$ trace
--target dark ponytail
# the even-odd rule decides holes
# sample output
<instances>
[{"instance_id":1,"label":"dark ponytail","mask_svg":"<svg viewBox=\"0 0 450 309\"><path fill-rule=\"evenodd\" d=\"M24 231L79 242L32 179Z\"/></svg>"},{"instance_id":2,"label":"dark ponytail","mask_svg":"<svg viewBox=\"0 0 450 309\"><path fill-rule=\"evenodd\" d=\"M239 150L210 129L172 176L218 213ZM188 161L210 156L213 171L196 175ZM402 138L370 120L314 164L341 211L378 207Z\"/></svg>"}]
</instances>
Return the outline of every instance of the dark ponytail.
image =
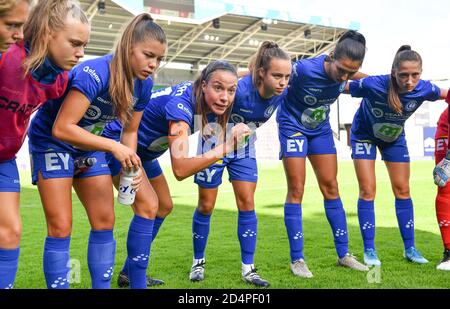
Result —
<instances>
[{"instance_id":1,"label":"dark ponytail","mask_svg":"<svg viewBox=\"0 0 450 309\"><path fill-rule=\"evenodd\" d=\"M365 38L362 34L357 32L353 30L349 30L342 35L339 40L333 52L334 59L338 60L343 58L347 58L353 61L358 61L363 62L365 56L366 46L366 42Z\"/></svg>"},{"instance_id":2,"label":"dark ponytail","mask_svg":"<svg viewBox=\"0 0 450 309\"><path fill-rule=\"evenodd\" d=\"M411 61L418 62L422 67L422 59L420 55L415 51L413 51L409 45L402 45L398 50L395 56L393 61L390 79L389 83L388 100L389 105L392 110L400 115L402 112L402 105L399 96L399 87L396 80L395 71L399 69L400 65L405 61Z\"/></svg>"},{"instance_id":3,"label":"dark ponytail","mask_svg":"<svg viewBox=\"0 0 450 309\"><path fill-rule=\"evenodd\" d=\"M270 63L273 58L285 59L290 61L289 55L274 42L270 41L264 41L261 45L256 54L254 62L251 68L252 77L253 83L256 87L259 86L262 80L259 74L259 70L262 69L266 71L270 69Z\"/></svg>"}]
</instances>

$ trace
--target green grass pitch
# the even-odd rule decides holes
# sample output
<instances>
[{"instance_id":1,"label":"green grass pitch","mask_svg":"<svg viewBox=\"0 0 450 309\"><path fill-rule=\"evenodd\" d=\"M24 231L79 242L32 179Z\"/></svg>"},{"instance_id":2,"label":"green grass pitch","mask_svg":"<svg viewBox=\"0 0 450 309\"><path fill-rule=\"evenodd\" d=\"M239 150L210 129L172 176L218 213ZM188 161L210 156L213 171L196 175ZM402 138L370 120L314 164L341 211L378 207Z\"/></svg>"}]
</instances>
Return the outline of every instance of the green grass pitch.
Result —
<instances>
[{"instance_id":1,"label":"green grass pitch","mask_svg":"<svg viewBox=\"0 0 450 309\"><path fill-rule=\"evenodd\" d=\"M382 262L382 267L367 274L335 266L336 256L331 231L325 216L322 199L314 174L309 164L303 206L303 225L305 241L305 256L314 278L304 279L293 276L289 269L289 247L283 219L283 207L286 191L285 177L281 163L269 166L259 164L259 181L255 198L258 221L258 236L255 263L261 276L271 282L271 288L450 288L450 273L436 270L436 265L442 257L442 244L436 220L434 203L436 188L432 180L433 161L418 161L411 164L411 188L415 209L415 224L416 246L431 262L426 265L413 265L402 258L403 247L395 216L394 200L385 166L382 162L377 162L377 197L375 203L377 228L376 233L376 243L378 255ZM212 219L206 255L205 282L192 283L187 279L193 255L191 233L192 214L197 203L197 189L191 178L179 183L175 180L169 168L163 167L173 195L174 210L164 223L152 246L149 272L152 276L163 279L167 283L161 288L180 288L184 289L203 288L252 288L241 280L240 250L237 235L237 211L231 186L225 174ZM30 175L22 172L21 213L23 221L23 232L19 268L14 288L46 288L42 267L43 246L46 233L45 219L36 187L29 185ZM71 288L90 288L90 279L86 261L89 226L84 209L74 194L74 217L71 247L72 268L78 274L72 278ZM340 192L346 212L349 231L350 251L362 261L362 241L359 230L356 207L358 188L352 162L340 162L338 176ZM116 224L114 232L117 243L115 272L111 287L117 288L117 275L126 256L126 234L132 214L131 208L116 204Z\"/></svg>"}]
</instances>

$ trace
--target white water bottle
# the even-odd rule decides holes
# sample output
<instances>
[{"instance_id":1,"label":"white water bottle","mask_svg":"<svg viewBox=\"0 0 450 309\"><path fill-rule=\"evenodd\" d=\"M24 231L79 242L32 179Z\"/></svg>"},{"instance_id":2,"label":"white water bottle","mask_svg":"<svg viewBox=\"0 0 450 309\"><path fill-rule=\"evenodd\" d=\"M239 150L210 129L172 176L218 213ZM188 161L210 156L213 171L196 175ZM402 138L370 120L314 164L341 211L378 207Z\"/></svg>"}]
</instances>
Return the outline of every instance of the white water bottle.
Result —
<instances>
[{"instance_id":1,"label":"white water bottle","mask_svg":"<svg viewBox=\"0 0 450 309\"><path fill-rule=\"evenodd\" d=\"M134 203L136 191L133 189L132 184L133 180L138 174L138 168L136 169L132 168L128 170L123 170L120 178L118 194L118 201L120 204L127 205L131 205Z\"/></svg>"}]
</instances>

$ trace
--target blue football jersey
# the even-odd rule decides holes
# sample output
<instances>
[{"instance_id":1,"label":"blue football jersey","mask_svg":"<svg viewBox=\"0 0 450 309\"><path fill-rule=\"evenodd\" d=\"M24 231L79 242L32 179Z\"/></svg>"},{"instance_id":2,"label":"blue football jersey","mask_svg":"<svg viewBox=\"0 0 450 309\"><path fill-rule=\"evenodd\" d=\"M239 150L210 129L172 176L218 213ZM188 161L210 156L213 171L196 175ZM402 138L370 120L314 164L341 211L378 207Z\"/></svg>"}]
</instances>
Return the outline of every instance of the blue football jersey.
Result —
<instances>
[{"instance_id":1,"label":"blue football jersey","mask_svg":"<svg viewBox=\"0 0 450 309\"><path fill-rule=\"evenodd\" d=\"M404 126L405 122L420 106L425 101L435 101L439 99L441 91L440 88L428 81L420 80L412 92L398 94L402 105L402 114L395 113L388 105L389 74L380 76L370 76L357 81L351 82L349 85L350 94L354 97L363 97L362 102L355 115L352 126L352 133L362 139L377 139L381 141L389 143L394 141L404 134Z\"/></svg>"},{"instance_id":2,"label":"blue football jersey","mask_svg":"<svg viewBox=\"0 0 450 309\"><path fill-rule=\"evenodd\" d=\"M68 91L75 89L84 94L91 104L77 125L96 135L101 135L106 124L117 118L114 112L112 102L109 93L109 65L113 55L107 55L96 59L85 61L74 68L69 75L69 83L66 94L62 98L48 102L41 108L32 121L30 127L29 132L31 151L46 151L49 149L62 149L70 151L75 150L72 146L53 138L51 133L53 124L62 103ZM150 99L153 82L151 78L144 80L134 80L133 105L134 111L140 111L144 110Z\"/></svg>"},{"instance_id":3,"label":"blue football jersey","mask_svg":"<svg viewBox=\"0 0 450 309\"><path fill-rule=\"evenodd\" d=\"M138 131L138 154L142 160L152 160L162 155L168 149L168 141L169 125L170 121L183 121L189 124L192 132L194 124L194 104L192 94L192 83L186 82L170 87L160 89L152 93L150 101L144 111ZM119 120L115 120L107 125L102 135L119 141L122 128L122 126Z\"/></svg>"},{"instance_id":4,"label":"blue football jersey","mask_svg":"<svg viewBox=\"0 0 450 309\"><path fill-rule=\"evenodd\" d=\"M325 70L324 63L327 56L323 55L313 58L300 60L294 63L292 73L290 80L286 99L280 107L277 116L277 120L280 126L280 130L289 130L295 133L300 131L301 133L311 135L316 135L330 130L329 118L330 106L344 90L346 82L336 82L328 76Z\"/></svg>"},{"instance_id":5,"label":"blue football jersey","mask_svg":"<svg viewBox=\"0 0 450 309\"><path fill-rule=\"evenodd\" d=\"M239 80L234 103L230 117L230 122L235 123L244 123L257 128L266 122L271 116L285 98L287 93L287 88L282 94L266 99L261 97L257 88L253 84L251 75L247 75Z\"/></svg>"}]
</instances>

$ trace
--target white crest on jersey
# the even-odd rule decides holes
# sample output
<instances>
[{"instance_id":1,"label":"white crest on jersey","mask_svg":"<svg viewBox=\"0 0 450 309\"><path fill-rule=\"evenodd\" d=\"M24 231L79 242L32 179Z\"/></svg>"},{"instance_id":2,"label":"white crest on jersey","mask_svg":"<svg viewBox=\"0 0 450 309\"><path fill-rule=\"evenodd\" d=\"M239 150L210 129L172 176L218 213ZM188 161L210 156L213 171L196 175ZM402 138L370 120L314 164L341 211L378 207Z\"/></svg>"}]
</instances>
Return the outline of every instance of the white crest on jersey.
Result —
<instances>
[{"instance_id":1,"label":"white crest on jersey","mask_svg":"<svg viewBox=\"0 0 450 309\"><path fill-rule=\"evenodd\" d=\"M411 112L412 111L416 108L418 104L417 101L413 100L409 101L405 106L405 111Z\"/></svg>"},{"instance_id":2,"label":"white crest on jersey","mask_svg":"<svg viewBox=\"0 0 450 309\"><path fill-rule=\"evenodd\" d=\"M264 112L264 117L269 118L270 118L270 117L273 113L275 109L276 108L272 105L269 106L269 108L268 106Z\"/></svg>"}]
</instances>

